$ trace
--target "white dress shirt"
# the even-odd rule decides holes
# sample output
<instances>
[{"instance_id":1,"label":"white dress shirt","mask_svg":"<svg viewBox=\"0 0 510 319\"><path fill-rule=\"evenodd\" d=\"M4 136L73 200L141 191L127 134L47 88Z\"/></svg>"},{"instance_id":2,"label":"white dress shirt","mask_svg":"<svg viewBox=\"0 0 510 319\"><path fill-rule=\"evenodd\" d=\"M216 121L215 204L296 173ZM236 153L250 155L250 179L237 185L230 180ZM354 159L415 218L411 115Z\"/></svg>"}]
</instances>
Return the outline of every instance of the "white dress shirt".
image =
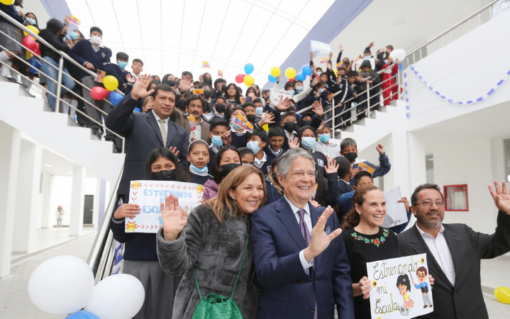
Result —
<instances>
[{"instance_id":1,"label":"white dress shirt","mask_svg":"<svg viewBox=\"0 0 510 319\"><path fill-rule=\"evenodd\" d=\"M254 166L260 169L264 164L267 160L267 156L264 151L263 154L263 158L259 160L255 155L254 158Z\"/></svg>"},{"instance_id":2,"label":"white dress shirt","mask_svg":"<svg viewBox=\"0 0 510 319\"><path fill-rule=\"evenodd\" d=\"M153 109L152 111L153 115L154 115L158 125L159 128L160 125L160 118L154 111ZM168 124L169 118L165 119L163 119L163 122L165 127L168 133Z\"/></svg>"},{"instance_id":3,"label":"white dress shirt","mask_svg":"<svg viewBox=\"0 0 510 319\"><path fill-rule=\"evenodd\" d=\"M454 287L456 276L453 261L449 247L444 236L444 228L443 224L436 238L429 234L421 230L416 222L416 226L432 254L452 285Z\"/></svg>"},{"instance_id":4,"label":"white dress shirt","mask_svg":"<svg viewBox=\"0 0 510 319\"><path fill-rule=\"evenodd\" d=\"M306 213L304 215L304 221L311 235L311 230L313 229L312 225L311 216L308 203L301 209L305 210ZM309 268L313 266L312 262L309 263L304 256L304 250L303 250L299 252L299 257L304 270L308 275L309 271ZM296 207L284 194L284 197L289 204L297 220L298 226L300 221L300 216L298 212L301 208Z\"/></svg>"}]
</instances>

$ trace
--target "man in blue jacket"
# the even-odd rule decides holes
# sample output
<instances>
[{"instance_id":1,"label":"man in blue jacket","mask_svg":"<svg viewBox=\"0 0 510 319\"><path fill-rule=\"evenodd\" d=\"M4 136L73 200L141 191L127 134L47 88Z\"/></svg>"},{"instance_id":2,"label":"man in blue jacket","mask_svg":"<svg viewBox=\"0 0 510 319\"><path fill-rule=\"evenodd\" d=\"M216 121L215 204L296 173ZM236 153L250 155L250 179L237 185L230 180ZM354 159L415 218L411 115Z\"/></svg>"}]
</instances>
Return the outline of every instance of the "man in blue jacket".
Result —
<instances>
[{"instance_id":1,"label":"man in blue jacket","mask_svg":"<svg viewBox=\"0 0 510 319\"><path fill-rule=\"evenodd\" d=\"M88 69L94 72L100 70L104 71L110 63L111 53L110 49L101 45L103 33L101 29L97 27L90 28L90 40L83 39L78 42L68 53L73 59ZM94 82L95 77L76 67L71 67L70 70L72 76L80 80L89 89L102 84ZM103 101L97 101L92 98L89 90L82 88L82 94L83 98L100 109L106 112L110 110L109 104ZM102 113L97 110L88 103L85 103L86 114L100 123L102 122ZM91 121L88 125L93 131L95 135L102 136L102 127Z\"/></svg>"}]
</instances>

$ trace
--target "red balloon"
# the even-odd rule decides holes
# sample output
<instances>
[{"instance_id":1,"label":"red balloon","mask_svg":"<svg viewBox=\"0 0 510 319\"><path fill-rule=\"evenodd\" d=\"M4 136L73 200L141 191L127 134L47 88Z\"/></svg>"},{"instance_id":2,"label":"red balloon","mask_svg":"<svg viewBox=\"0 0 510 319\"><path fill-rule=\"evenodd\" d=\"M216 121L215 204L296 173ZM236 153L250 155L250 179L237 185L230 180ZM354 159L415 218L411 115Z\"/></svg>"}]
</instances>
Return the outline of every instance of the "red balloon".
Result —
<instances>
[{"instance_id":1,"label":"red balloon","mask_svg":"<svg viewBox=\"0 0 510 319\"><path fill-rule=\"evenodd\" d=\"M37 44L35 40L29 35L28 35L23 39L22 43L24 46L33 51L37 48Z\"/></svg>"},{"instance_id":2,"label":"red balloon","mask_svg":"<svg viewBox=\"0 0 510 319\"><path fill-rule=\"evenodd\" d=\"M235 79L238 84L239 84L243 83L245 75L246 74L241 74L237 75Z\"/></svg>"},{"instance_id":3,"label":"red balloon","mask_svg":"<svg viewBox=\"0 0 510 319\"><path fill-rule=\"evenodd\" d=\"M32 51L36 54L35 55L39 56L41 55L39 43L36 43L36 48Z\"/></svg>"},{"instance_id":4,"label":"red balloon","mask_svg":"<svg viewBox=\"0 0 510 319\"><path fill-rule=\"evenodd\" d=\"M109 92L108 90L102 87L96 86L97 87L93 87L90 92L91 97L96 100L102 100L108 96Z\"/></svg>"},{"instance_id":5,"label":"red balloon","mask_svg":"<svg viewBox=\"0 0 510 319\"><path fill-rule=\"evenodd\" d=\"M294 79L289 79L289 82L292 82L290 83L294 82Z\"/></svg>"}]
</instances>

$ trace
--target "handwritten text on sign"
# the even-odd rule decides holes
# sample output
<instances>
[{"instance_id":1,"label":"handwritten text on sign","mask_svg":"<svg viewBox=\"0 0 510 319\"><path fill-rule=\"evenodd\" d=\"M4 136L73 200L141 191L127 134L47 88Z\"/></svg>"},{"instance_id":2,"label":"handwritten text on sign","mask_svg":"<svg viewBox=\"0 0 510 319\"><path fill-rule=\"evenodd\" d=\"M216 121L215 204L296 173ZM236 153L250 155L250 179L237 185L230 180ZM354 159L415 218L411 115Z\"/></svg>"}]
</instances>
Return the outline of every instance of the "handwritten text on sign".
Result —
<instances>
[{"instance_id":1,"label":"handwritten text on sign","mask_svg":"<svg viewBox=\"0 0 510 319\"><path fill-rule=\"evenodd\" d=\"M178 198L180 207L188 212L193 208L200 205L203 201L204 186L197 184L180 182L166 181L131 181L129 197L129 203L134 204L138 204L142 211L134 218L126 218L125 225L125 231L129 233L133 232L138 233L156 233L162 226L160 208L160 203L165 201L166 196L172 195Z\"/></svg>"},{"instance_id":2,"label":"handwritten text on sign","mask_svg":"<svg viewBox=\"0 0 510 319\"><path fill-rule=\"evenodd\" d=\"M371 280L372 286L370 293L370 299L371 315L372 319L388 319L408 317L413 318L433 312L432 296L432 292L428 276L429 272L427 264L426 254L421 254L404 257L384 260L367 263L368 278Z\"/></svg>"}]
</instances>

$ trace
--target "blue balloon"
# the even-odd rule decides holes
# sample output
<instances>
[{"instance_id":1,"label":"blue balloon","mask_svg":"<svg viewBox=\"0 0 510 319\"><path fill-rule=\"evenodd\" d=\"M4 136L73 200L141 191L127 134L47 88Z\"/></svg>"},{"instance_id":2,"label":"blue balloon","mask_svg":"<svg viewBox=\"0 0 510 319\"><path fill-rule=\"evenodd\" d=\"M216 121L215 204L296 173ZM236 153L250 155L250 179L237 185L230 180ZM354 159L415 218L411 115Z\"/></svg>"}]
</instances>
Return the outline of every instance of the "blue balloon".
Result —
<instances>
[{"instance_id":1,"label":"blue balloon","mask_svg":"<svg viewBox=\"0 0 510 319\"><path fill-rule=\"evenodd\" d=\"M277 77L275 77L270 74L268 75L268 79L271 83L275 83L277 81Z\"/></svg>"},{"instance_id":2,"label":"blue balloon","mask_svg":"<svg viewBox=\"0 0 510 319\"><path fill-rule=\"evenodd\" d=\"M312 68L308 65L306 65L302 67L302 73L306 76L311 76L312 74Z\"/></svg>"},{"instance_id":3,"label":"blue balloon","mask_svg":"<svg viewBox=\"0 0 510 319\"><path fill-rule=\"evenodd\" d=\"M125 97L122 94L114 91L111 91L109 94L109 99L113 106L115 106Z\"/></svg>"},{"instance_id":4,"label":"blue balloon","mask_svg":"<svg viewBox=\"0 0 510 319\"><path fill-rule=\"evenodd\" d=\"M248 75L252 73L254 71L254 67L253 64L249 63L247 64L246 64L244 69L246 74Z\"/></svg>"},{"instance_id":5,"label":"blue balloon","mask_svg":"<svg viewBox=\"0 0 510 319\"><path fill-rule=\"evenodd\" d=\"M42 69L41 68L41 64L37 58L33 57L28 60L28 61L33 67L29 69L29 72L33 74L38 74L38 70Z\"/></svg>"},{"instance_id":6,"label":"blue balloon","mask_svg":"<svg viewBox=\"0 0 510 319\"><path fill-rule=\"evenodd\" d=\"M306 80L306 76L302 73L300 73L296 75L295 79L298 81L302 81Z\"/></svg>"},{"instance_id":7,"label":"blue balloon","mask_svg":"<svg viewBox=\"0 0 510 319\"><path fill-rule=\"evenodd\" d=\"M98 316L89 311L83 310L76 312L66 317L66 319L100 319Z\"/></svg>"}]
</instances>

